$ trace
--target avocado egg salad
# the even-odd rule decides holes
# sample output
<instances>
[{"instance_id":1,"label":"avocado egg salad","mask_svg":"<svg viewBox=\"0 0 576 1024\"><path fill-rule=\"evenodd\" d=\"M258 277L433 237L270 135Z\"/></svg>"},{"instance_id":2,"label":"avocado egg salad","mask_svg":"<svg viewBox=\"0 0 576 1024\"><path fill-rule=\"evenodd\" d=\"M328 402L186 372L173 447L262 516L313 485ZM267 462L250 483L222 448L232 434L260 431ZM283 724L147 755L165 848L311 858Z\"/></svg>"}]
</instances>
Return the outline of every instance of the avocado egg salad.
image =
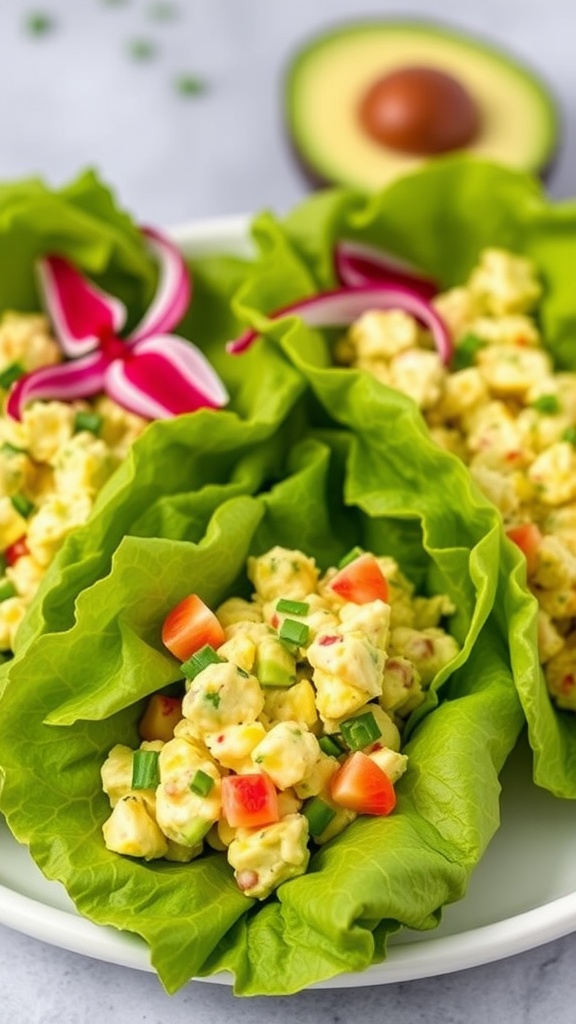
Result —
<instances>
[{"instance_id":1,"label":"avocado egg salad","mask_svg":"<svg viewBox=\"0 0 576 1024\"><path fill-rule=\"evenodd\" d=\"M296 316L306 324L308 341L301 341L293 360L300 366L322 347L326 365L369 372L386 388L397 389L410 397L435 442L466 463L475 483L498 509L508 537L524 554L528 588L536 604L535 636L530 657L514 642L511 649L515 680L525 711L534 758L534 781L559 796L576 798L576 604L576 548L574 531L576 462L576 308L569 269L576 259L576 212L573 202L551 204L533 179L464 157L445 157L370 198L345 190L313 196L281 222L264 213L255 228L263 255L258 269L236 297L248 329L230 343L229 350L244 360L264 336L292 359L291 340Z\"/></svg>"},{"instance_id":2,"label":"avocado egg salad","mask_svg":"<svg viewBox=\"0 0 576 1024\"><path fill-rule=\"evenodd\" d=\"M473 486L466 468L427 437L411 401L362 372L288 363L281 352L254 347L245 358L278 381L269 403L259 397L258 375L251 373L253 413L207 409L147 425L99 497L88 522L69 536L56 555L26 616L14 656L5 666L0 711L1 810L10 829L47 876L62 882L80 912L93 921L141 936L165 989L173 992L192 978L227 972L240 994L287 994L344 972L364 970L385 958L389 936L401 928L434 929L446 904L459 899L499 823L500 771L524 723L508 655L512 633L529 647L531 622L520 551L506 542L497 510Z\"/></svg>"},{"instance_id":3,"label":"avocado egg salad","mask_svg":"<svg viewBox=\"0 0 576 1024\"><path fill-rule=\"evenodd\" d=\"M163 234L150 228L139 228L117 206L105 186L89 172L58 193L35 181L5 185L0 192L0 547L0 657L9 658L16 645L20 627L49 564L67 536L87 521L100 491L149 421L227 404L227 389L208 360L191 340L168 332L189 315L193 288L192 274L179 249ZM211 338L204 319L205 305L200 295L195 310L198 335Z\"/></svg>"},{"instance_id":4,"label":"avocado egg salad","mask_svg":"<svg viewBox=\"0 0 576 1024\"><path fill-rule=\"evenodd\" d=\"M420 703L431 680L460 651L457 642L439 624L456 609L445 595L416 596L394 560L355 550L321 576L314 560L300 551L276 547L248 561L248 577L256 589L250 601L232 596L213 612L195 594L187 596L167 615L162 632L165 645L181 660L185 686L183 698L153 695L138 726L143 741L137 750L116 744L102 767L102 783L113 810L102 828L107 849L147 860L159 858L188 862L208 848L225 851L241 892L264 900L279 884L307 870L310 840L320 846L339 834L360 814L380 816L392 813L396 802L394 785L406 769L407 757L400 752L402 723Z\"/></svg>"},{"instance_id":5,"label":"avocado egg salad","mask_svg":"<svg viewBox=\"0 0 576 1024\"><path fill-rule=\"evenodd\" d=\"M0 580L0 652L6 654L13 650L17 631L47 567L68 534L88 520L96 495L125 456L130 445L148 423L104 395L92 402L38 401L26 408L20 421L6 415L0 418L0 549L3 554L3 574ZM6 312L0 320L0 382L8 383L15 362L25 372L59 363L61 355L46 318L42 314Z\"/></svg>"}]
</instances>

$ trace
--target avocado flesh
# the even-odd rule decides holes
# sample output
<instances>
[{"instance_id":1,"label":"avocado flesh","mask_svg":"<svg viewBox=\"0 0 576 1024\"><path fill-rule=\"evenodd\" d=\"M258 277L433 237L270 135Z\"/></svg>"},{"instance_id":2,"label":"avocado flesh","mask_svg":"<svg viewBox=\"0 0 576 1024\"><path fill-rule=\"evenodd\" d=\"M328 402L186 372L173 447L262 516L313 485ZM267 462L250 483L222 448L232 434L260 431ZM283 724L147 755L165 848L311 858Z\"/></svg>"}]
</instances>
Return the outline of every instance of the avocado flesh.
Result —
<instances>
[{"instance_id":1,"label":"avocado flesh","mask_svg":"<svg viewBox=\"0 0 576 1024\"><path fill-rule=\"evenodd\" d=\"M261 641L258 646L255 670L261 687L286 688L292 686L296 681L296 660L278 639L270 637Z\"/></svg>"},{"instance_id":2,"label":"avocado flesh","mask_svg":"<svg viewBox=\"0 0 576 1024\"><path fill-rule=\"evenodd\" d=\"M286 84L286 114L290 134L298 156L315 183L343 184L371 192L420 167L426 158L404 154L372 139L359 121L358 108L368 89L388 72L409 66L431 66L452 75L467 89L480 110L481 128L477 138L466 147L465 152L530 173L542 173L551 163L558 139L558 115L554 100L539 78L500 51L457 33L421 23L369 22L340 28L313 41L296 56L289 69Z\"/></svg>"}]
</instances>

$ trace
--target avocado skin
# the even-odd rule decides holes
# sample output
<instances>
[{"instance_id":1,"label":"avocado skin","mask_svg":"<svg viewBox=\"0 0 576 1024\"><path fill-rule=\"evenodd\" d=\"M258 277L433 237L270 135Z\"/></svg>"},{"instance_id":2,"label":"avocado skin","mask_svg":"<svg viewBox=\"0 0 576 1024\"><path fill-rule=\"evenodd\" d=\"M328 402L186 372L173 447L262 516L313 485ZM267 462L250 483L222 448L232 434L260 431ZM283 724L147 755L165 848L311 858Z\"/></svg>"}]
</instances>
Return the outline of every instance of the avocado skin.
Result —
<instances>
[{"instance_id":1,"label":"avocado skin","mask_svg":"<svg viewBox=\"0 0 576 1024\"><path fill-rule=\"evenodd\" d=\"M309 187L314 190L345 186L345 182L322 172L305 154L295 136L292 125L293 121L290 103L291 84L296 66L304 52L320 46L332 36L340 36L349 31L354 32L360 28L380 30L384 27L429 31L434 34L444 34L454 40L461 39L463 46L480 47L494 54L504 64L520 69L538 83L541 91L548 99L552 125L552 142L546 155L539 167L526 171L545 184L549 183L554 173L562 147L565 119L556 95L548 83L524 61L520 61L492 41L488 41L477 34L467 33L439 20L422 20L415 18L409 20L365 18L337 24L320 33L292 52L286 63L282 78L282 103L281 112L285 128L286 144L292 161ZM414 170L420 169L431 161L441 160L449 154L421 158ZM492 162L501 162L506 165L506 161L497 161L493 157ZM365 191L374 191L370 187Z\"/></svg>"}]
</instances>

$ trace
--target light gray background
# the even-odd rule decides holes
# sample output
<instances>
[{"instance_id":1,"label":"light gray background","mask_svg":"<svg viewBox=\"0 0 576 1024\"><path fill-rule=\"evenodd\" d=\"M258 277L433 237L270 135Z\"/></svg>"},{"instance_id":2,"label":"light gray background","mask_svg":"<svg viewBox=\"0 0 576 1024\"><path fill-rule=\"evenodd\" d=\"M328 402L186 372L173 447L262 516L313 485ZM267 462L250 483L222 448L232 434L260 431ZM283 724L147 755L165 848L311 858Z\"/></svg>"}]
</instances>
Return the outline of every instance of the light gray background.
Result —
<instances>
[{"instance_id":1,"label":"light gray background","mask_svg":"<svg viewBox=\"0 0 576 1024\"><path fill-rule=\"evenodd\" d=\"M576 195L576 11L571 0L427 0L355 4L352 0L172 0L174 16L160 21L152 16L153 0L0 0L0 181L39 175L55 186L66 183L87 166L93 166L113 188L121 204L143 222L169 226L200 217L253 211L266 206L283 212L306 194L306 187L291 158L281 124L281 76L291 52L310 33L336 21L375 13L434 17L499 41L546 76L557 96L565 124L564 143L549 188L555 198ZM480 1024L537 1024L543 1019L559 1024L575 1021L574 984L575 935L498 963L432 979L355 990L306 992L292 998L236 1000L225 987L198 982L169 999L154 976L82 958L0 927L0 1024L125 1024L180 1024L191 1021L207 1024L226 1018L233 1022L338 1024L359 1018L366 1024L389 1020L392 1024ZM196 97L182 96L175 83L180 74L198 74L206 83L206 92ZM39 10L54 18L53 31L33 37L25 28L27 16ZM149 60L135 60L132 51L135 40L149 41L155 49Z\"/></svg>"}]
</instances>

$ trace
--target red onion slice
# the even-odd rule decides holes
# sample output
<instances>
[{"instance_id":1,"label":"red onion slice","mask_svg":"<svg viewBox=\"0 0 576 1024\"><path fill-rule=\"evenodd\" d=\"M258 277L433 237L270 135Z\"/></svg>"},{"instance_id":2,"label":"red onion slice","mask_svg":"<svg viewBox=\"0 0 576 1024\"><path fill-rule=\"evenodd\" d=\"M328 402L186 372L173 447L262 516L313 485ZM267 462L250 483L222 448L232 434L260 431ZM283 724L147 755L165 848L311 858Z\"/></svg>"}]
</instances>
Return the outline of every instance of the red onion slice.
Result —
<instances>
[{"instance_id":1,"label":"red onion slice","mask_svg":"<svg viewBox=\"0 0 576 1024\"><path fill-rule=\"evenodd\" d=\"M106 370L104 377L104 388L107 394L125 408L147 419L165 418L195 411L201 408L218 408L226 404L228 395L218 375L201 351L191 343L173 335L156 335L131 345L129 358L112 360Z\"/></svg>"},{"instance_id":2,"label":"red onion slice","mask_svg":"<svg viewBox=\"0 0 576 1024\"><path fill-rule=\"evenodd\" d=\"M155 229L145 227L140 229L145 236L149 247L157 260L159 271L159 278L156 293L143 318L130 334L130 341L136 342L152 335L160 334L172 330L184 316L191 299L192 285L190 274L181 252L168 238Z\"/></svg>"},{"instance_id":3,"label":"red onion slice","mask_svg":"<svg viewBox=\"0 0 576 1024\"><path fill-rule=\"evenodd\" d=\"M360 287L366 285L379 283L384 284L409 286L423 298L431 299L438 293L439 288L436 282L420 272L410 264L383 250L365 243L349 240L344 240L336 244L334 256L336 274L343 285L350 287Z\"/></svg>"},{"instance_id":4,"label":"red onion slice","mask_svg":"<svg viewBox=\"0 0 576 1024\"><path fill-rule=\"evenodd\" d=\"M23 376L13 386L9 393L6 404L6 413L13 418L20 421L26 403L36 400L49 400L72 401L76 399L90 397L102 391L105 371L109 360L97 350L80 358L59 364L43 367Z\"/></svg>"},{"instance_id":5,"label":"red onion slice","mask_svg":"<svg viewBox=\"0 0 576 1024\"><path fill-rule=\"evenodd\" d=\"M273 321L289 315L298 316L311 327L327 327L351 324L367 310L401 310L412 315L431 332L437 350L444 364L449 364L453 349L449 332L444 322L428 301L412 289L402 285L390 286L374 284L323 292L283 308L268 316ZM251 329L227 344L227 351L234 355L241 354L251 346L258 336L258 331Z\"/></svg>"},{"instance_id":6,"label":"red onion slice","mask_svg":"<svg viewBox=\"0 0 576 1024\"><path fill-rule=\"evenodd\" d=\"M124 304L83 277L75 267L63 257L52 255L39 260L37 270L46 311L51 320L60 345L65 355L73 358L84 355L96 348L101 336L118 334L125 322L126 312Z\"/></svg>"}]
</instances>

